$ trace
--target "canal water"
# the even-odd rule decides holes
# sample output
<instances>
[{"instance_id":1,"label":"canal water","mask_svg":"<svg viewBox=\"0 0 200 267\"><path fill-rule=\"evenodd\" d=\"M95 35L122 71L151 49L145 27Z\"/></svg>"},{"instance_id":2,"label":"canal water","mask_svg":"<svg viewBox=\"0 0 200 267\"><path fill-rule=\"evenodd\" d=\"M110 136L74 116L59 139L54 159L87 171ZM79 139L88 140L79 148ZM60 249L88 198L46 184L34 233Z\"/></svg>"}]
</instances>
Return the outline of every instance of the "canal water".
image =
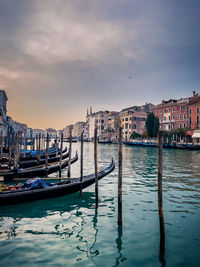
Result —
<instances>
[{"instance_id":1,"label":"canal water","mask_svg":"<svg viewBox=\"0 0 200 267\"><path fill-rule=\"evenodd\" d=\"M14 205L0 208L0 266L7 266L129 266L184 266L199 266L200 260L200 153L195 151L164 150L163 183L163 202L165 226L166 244L165 256L161 264L159 260L159 251L160 233L157 203L157 148L123 146L123 228L117 228L117 171L118 145L110 145L98 144L98 167L102 168L109 165L113 156L117 166L114 171L99 182L99 210L95 212L95 205L94 184L84 190L83 197L79 199L78 194L24 204ZM84 174L94 173L93 154L93 143L84 143ZM72 177L79 176L80 168L80 161L72 164ZM80 147L80 143L73 143L73 150L72 157ZM65 169L62 175L66 175ZM53 173L52 177L58 175Z\"/></svg>"}]
</instances>

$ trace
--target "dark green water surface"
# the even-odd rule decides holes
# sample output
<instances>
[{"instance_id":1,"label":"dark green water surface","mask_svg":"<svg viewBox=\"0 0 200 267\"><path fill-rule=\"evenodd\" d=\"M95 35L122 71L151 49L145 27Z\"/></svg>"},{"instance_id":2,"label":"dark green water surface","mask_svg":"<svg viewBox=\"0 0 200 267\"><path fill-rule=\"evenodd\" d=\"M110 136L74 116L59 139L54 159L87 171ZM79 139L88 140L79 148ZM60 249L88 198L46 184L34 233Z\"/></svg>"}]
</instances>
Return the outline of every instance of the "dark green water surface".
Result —
<instances>
[{"instance_id":1,"label":"dark green water surface","mask_svg":"<svg viewBox=\"0 0 200 267\"><path fill-rule=\"evenodd\" d=\"M152 148L123 146L123 228L117 228L117 171L118 145L98 145L98 163L100 169L110 164L112 155L117 163L114 171L99 182L99 210L95 212L95 204L94 185L84 190L83 197L79 199L78 194L24 204L0 207L0 266L134 266L161 266L159 259L159 250L160 234L157 198L157 148ZM166 244L165 258L161 264L168 266L200 266L200 153L194 151L164 150L163 183L163 203L165 226ZM94 173L93 154L93 143L84 143L84 174ZM72 165L72 176L79 176L80 168L80 161ZM73 143L73 155L79 148L81 143ZM50 176L55 178L57 173ZM62 172L66 175L66 169Z\"/></svg>"}]
</instances>

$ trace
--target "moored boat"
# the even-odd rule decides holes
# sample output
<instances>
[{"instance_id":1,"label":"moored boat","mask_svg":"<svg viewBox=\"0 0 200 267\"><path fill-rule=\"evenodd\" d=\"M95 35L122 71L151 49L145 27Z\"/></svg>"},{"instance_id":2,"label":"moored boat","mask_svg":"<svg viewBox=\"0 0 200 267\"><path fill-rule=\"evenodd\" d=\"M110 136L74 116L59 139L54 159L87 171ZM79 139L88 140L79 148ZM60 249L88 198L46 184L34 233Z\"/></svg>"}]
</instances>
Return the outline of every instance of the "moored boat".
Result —
<instances>
[{"instance_id":1,"label":"moored boat","mask_svg":"<svg viewBox=\"0 0 200 267\"><path fill-rule=\"evenodd\" d=\"M47 173L50 174L59 170L60 168L59 162L55 162L57 163L51 163L47 165L49 166L42 165L34 167L22 169L18 169L17 172L14 172L14 170L7 170L9 171L0 170L0 175L4 181L8 180L12 180L14 178L25 178L23 177L32 178L37 176L42 177L40 176L45 176ZM64 159L63 161L62 159L61 167L62 169L68 166L68 159ZM77 161L78 160L78 156L77 151L75 157L71 159L71 164Z\"/></svg>"},{"instance_id":2,"label":"moored boat","mask_svg":"<svg viewBox=\"0 0 200 267\"><path fill-rule=\"evenodd\" d=\"M51 183L46 184L46 186L47 187L34 189L30 187L28 190L27 188L15 191L3 192L0 193L0 205L14 204L19 203L28 202L41 199L57 197L59 196L71 194L75 192L80 191L81 187L83 189L89 186L95 182L95 174L91 174L91 175L84 176L82 182L80 182L80 178L67 179L63 179L62 181L56 183L50 184ZM112 158L112 161L110 165L106 168L101 171L98 172L98 178L99 180L114 170L115 166L114 160ZM39 182L43 183L41 180Z\"/></svg>"}]
</instances>

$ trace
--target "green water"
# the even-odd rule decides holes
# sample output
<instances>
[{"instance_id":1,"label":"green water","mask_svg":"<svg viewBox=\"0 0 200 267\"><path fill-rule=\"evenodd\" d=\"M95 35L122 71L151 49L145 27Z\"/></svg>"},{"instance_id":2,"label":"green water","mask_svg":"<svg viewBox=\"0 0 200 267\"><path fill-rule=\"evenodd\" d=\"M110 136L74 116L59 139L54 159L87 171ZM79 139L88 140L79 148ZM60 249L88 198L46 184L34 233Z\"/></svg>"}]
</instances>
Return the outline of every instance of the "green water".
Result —
<instances>
[{"instance_id":1,"label":"green water","mask_svg":"<svg viewBox=\"0 0 200 267\"><path fill-rule=\"evenodd\" d=\"M99 210L95 212L95 204L94 185L84 190L83 197L79 199L78 194L24 204L0 207L0 266L161 266L159 259L159 251L160 233L157 203L157 149L123 146L123 228L117 228L117 168L109 175L103 178L99 183ZM166 242L165 260L166 266L200 266L200 165L200 153L194 151L164 150L163 183L163 201ZM110 162L112 155L117 163L118 145L101 145L98 148L99 167L107 166ZM93 156L93 144L84 142L84 174L94 173ZM80 166L78 162L72 165L72 176L79 176ZM73 143L73 155L76 149L79 151L80 143ZM53 173L52 177L57 176Z\"/></svg>"}]
</instances>

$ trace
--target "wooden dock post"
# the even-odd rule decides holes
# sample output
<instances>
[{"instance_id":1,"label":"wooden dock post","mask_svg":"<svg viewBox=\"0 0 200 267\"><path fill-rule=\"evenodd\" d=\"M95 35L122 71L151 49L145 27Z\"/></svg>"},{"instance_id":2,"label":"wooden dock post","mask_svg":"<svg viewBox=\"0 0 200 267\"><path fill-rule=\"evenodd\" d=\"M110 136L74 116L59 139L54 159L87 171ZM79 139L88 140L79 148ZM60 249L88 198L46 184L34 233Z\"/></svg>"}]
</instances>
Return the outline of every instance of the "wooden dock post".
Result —
<instances>
[{"instance_id":1,"label":"wooden dock post","mask_svg":"<svg viewBox=\"0 0 200 267\"><path fill-rule=\"evenodd\" d=\"M38 140L38 152L37 153L38 157L37 158L39 164L40 160L41 154L40 156L41 148L41 133L39 133Z\"/></svg>"},{"instance_id":2,"label":"wooden dock post","mask_svg":"<svg viewBox=\"0 0 200 267\"><path fill-rule=\"evenodd\" d=\"M46 177L48 177L48 165L49 151L49 133L47 133L46 148L46 158L45 162L46 170Z\"/></svg>"},{"instance_id":3,"label":"wooden dock post","mask_svg":"<svg viewBox=\"0 0 200 267\"><path fill-rule=\"evenodd\" d=\"M98 207L98 171L97 156L97 127L95 127L94 134L94 159L95 175L95 188L96 204L96 210Z\"/></svg>"},{"instance_id":4,"label":"wooden dock post","mask_svg":"<svg viewBox=\"0 0 200 267\"><path fill-rule=\"evenodd\" d=\"M162 190L162 179L163 161L163 132L161 131L159 131L158 136L158 205L159 215L160 233L160 242L159 259L162 264L165 262L164 256L165 254L165 229L164 220L163 209Z\"/></svg>"},{"instance_id":5,"label":"wooden dock post","mask_svg":"<svg viewBox=\"0 0 200 267\"><path fill-rule=\"evenodd\" d=\"M12 125L9 129L9 169L11 167L12 155Z\"/></svg>"},{"instance_id":6,"label":"wooden dock post","mask_svg":"<svg viewBox=\"0 0 200 267\"><path fill-rule=\"evenodd\" d=\"M121 226L122 224L122 129L120 126L119 131L119 144L118 161L119 161L118 164L118 226Z\"/></svg>"},{"instance_id":7,"label":"wooden dock post","mask_svg":"<svg viewBox=\"0 0 200 267\"><path fill-rule=\"evenodd\" d=\"M59 178L61 178L62 172L62 166L61 168L62 164L62 157L63 143L63 133L61 133L61 139L60 150L60 154L59 169Z\"/></svg>"},{"instance_id":8,"label":"wooden dock post","mask_svg":"<svg viewBox=\"0 0 200 267\"><path fill-rule=\"evenodd\" d=\"M23 150L23 156L25 159L26 149L26 137L24 133L24 137L23 142L24 143Z\"/></svg>"},{"instance_id":9,"label":"wooden dock post","mask_svg":"<svg viewBox=\"0 0 200 267\"><path fill-rule=\"evenodd\" d=\"M16 133L14 136L14 174L17 175L18 169L19 153L19 135Z\"/></svg>"},{"instance_id":10,"label":"wooden dock post","mask_svg":"<svg viewBox=\"0 0 200 267\"><path fill-rule=\"evenodd\" d=\"M81 143L80 156L80 180L81 184L79 197L82 197L82 187L83 173L83 130L81 133L81 137L80 139Z\"/></svg>"},{"instance_id":11,"label":"wooden dock post","mask_svg":"<svg viewBox=\"0 0 200 267\"><path fill-rule=\"evenodd\" d=\"M58 155L58 138L56 133L55 145L56 147L56 158Z\"/></svg>"},{"instance_id":12,"label":"wooden dock post","mask_svg":"<svg viewBox=\"0 0 200 267\"><path fill-rule=\"evenodd\" d=\"M69 154L68 169L68 173L67 177L71 177L71 158L72 144L72 128L70 128L70 134L69 143L70 141L69 146Z\"/></svg>"}]
</instances>

